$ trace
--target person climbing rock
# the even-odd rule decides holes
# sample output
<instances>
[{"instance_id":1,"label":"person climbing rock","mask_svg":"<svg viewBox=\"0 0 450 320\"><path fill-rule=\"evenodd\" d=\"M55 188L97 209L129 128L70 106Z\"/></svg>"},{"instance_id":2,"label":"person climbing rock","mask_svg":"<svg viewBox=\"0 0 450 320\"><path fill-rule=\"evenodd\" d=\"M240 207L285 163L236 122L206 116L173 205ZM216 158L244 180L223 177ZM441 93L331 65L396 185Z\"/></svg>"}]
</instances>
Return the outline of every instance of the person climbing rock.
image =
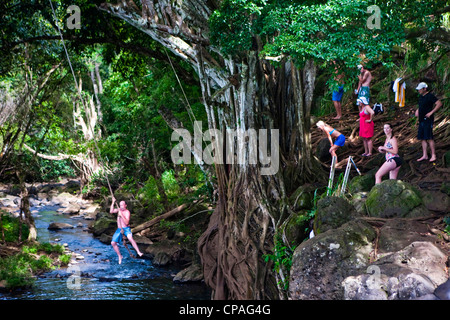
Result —
<instances>
[{"instance_id":1,"label":"person climbing rock","mask_svg":"<svg viewBox=\"0 0 450 320\"><path fill-rule=\"evenodd\" d=\"M338 131L322 121L318 121L316 125L320 129L324 132L325 132L330 142L331 148L330 146L329 153L333 156L331 157L336 157L336 161L337 163L337 159L336 150L340 147L344 146L345 142L345 136ZM332 138L332 137L335 138L334 144Z\"/></svg>"},{"instance_id":2,"label":"person climbing rock","mask_svg":"<svg viewBox=\"0 0 450 320\"><path fill-rule=\"evenodd\" d=\"M375 183L377 184L381 183L383 176L389 173L389 179L397 179L398 173L402 164L403 164L403 160L398 154L398 143L396 138L394 135L392 127L390 124L386 123L383 128L386 136L385 145L377 148L380 153L385 153L386 161L375 174Z\"/></svg>"},{"instance_id":3,"label":"person climbing rock","mask_svg":"<svg viewBox=\"0 0 450 320\"><path fill-rule=\"evenodd\" d=\"M116 200L113 196L110 211L111 214L116 213L118 214L117 219L117 224L118 228L114 234L112 238L111 244L114 250L117 254L119 259L119 264L121 264L123 258L120 252L118 245L122 240L122 229L124 234L128 239L139 256L142 256L143 254L139 249L133 237L131 232L130 221L131 213L127 208L126 201L120 201L119 205L119 209L114 209L114 205Z\"/></svg>"}]
</instances>

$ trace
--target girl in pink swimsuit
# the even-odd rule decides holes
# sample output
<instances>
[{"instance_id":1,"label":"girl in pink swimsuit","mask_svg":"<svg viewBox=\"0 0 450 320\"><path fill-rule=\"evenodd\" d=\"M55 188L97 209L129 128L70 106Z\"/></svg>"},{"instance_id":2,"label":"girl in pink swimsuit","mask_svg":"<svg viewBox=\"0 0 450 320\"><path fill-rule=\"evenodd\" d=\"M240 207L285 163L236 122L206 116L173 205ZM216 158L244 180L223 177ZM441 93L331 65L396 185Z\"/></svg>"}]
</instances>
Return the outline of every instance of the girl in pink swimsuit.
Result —
<instances>
[{"instance_id":1,"label":"girl in pink swimsuit","mask_svg":"<svg viewBox=\"0 0 450 320\"><path fill-rule=\"evenodd\" d=\"M374 112L368 103L365 97L362 97L357 99L362 108L359 114L360 118L360 128L359 135L363 138L364 148L365 152L361 156L371 156L373 147L372 138L374 134L374 124L373 120Z\"/></svg>"}]
</instances>

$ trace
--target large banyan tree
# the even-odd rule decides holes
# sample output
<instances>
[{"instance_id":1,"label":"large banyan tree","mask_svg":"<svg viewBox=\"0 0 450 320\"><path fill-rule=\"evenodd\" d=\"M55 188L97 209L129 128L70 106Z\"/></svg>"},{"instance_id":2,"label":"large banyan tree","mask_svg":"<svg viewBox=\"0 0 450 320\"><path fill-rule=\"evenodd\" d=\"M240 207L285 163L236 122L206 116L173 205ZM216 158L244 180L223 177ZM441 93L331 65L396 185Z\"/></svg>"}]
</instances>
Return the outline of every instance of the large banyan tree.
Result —
<instances>
[{"instance_id":1,"label":"large banyan tree","mask_svg":"<svg viewBox=\"0 0 450 320\"><path fill-rule=\"evenodd\" d=\"M374 4L364 1L217 0L119 0L116 4L104 3L99 8L133 25L176 55L180 60L190 64L197 73L208 118L208 129L214 129L225 137L227 130L247 133L246 137L237 135L237 139L221 139L217 133L214 139L223 143L215 145L215 171L218 189L218 202L207 229L198 243L206 283L213 289L213 299L265 299L284 298L280 284L288 275L281 270L276 275L262 257L273 252L276 235L292 212L287 198L294 189L317 174L318 165L312 154L310 139L310 113L318 68L334 70L336 66L349 77L356 78L357 66L363 57L366 61L388 63L390 50L409 36L405 25L410 22L417 37L427 32L427 41L438 41L446 31L440 27L440 15L449 10L439 5L440 1L411 2L402 6L403 1L381 1L371 12L368 7ZM268 129L263 142L260 129ZM257 140L257 158L252 151ZM333 85L332 76L328 84ZM233 150L231 155L226 151Z\"/></svg>"}]
</instances>

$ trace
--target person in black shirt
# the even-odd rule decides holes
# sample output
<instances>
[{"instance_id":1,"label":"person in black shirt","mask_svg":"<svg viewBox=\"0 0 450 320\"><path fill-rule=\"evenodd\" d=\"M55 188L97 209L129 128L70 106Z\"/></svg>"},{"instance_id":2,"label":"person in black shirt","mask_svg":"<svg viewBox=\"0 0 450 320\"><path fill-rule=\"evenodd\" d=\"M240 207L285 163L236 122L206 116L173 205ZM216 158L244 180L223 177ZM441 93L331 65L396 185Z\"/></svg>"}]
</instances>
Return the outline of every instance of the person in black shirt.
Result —
<instances>
[{"instance_id":1,"label":"person in black shirt","mask_svg":"<svg viewBox=\"0 0 450 320\"><path fill-rule=\"evenodd\" d=\"M432 130L434 121L434 115L442 105L442 102L438 99L431 93L428 91L428 87L426 83L420 82L416 88L420 95L418 103L419 107L416 111L415 114L419 121L418 136L417 135L418 140L421 140L423 153L421 158L416 161L422 161L428 159L427 150L427 142L430 147L431 153L431 157L428 161L432 162L436 160L435 148L435 144L433 138L433 134Z\"/></svg>"}]
</instances>

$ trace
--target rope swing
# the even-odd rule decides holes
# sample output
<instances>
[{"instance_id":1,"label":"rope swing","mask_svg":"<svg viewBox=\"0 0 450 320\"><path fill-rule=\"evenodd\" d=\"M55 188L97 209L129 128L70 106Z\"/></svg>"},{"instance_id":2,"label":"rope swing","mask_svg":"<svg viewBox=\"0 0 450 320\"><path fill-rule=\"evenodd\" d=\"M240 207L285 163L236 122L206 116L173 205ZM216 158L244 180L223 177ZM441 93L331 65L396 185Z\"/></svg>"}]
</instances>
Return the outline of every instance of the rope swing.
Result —
<instances>
[{"instance_id":1,"label":"rope swing","mask_svg":"<svg viewBox=\"0 0 450 320\"><path fill-rule=\"evenodd\" d=\"M84 110L86 110L84 100L81 93L81 89L78 85L76 78L67 49L65 43L60 27L59 28L57 17L51 0L49 0L50 4L58 31L60 35L62 44L67 58L77 91L82 104ZM88 127L91 132L99 160L103 165L104 163L102 159L101 154L92 126L89 125ZM130 250L127 244L126 239L124 235L124 231L121 227L122 242L125 247L132 258L136 258L135 257ZM103 175L106 179L111 197L115 199L108 176L105 171ZM118 215L120 215L120 209L116 201L115 204L118 210ZM88 113L86 117L89 117Z\"/></svg>"}]
</instances>

